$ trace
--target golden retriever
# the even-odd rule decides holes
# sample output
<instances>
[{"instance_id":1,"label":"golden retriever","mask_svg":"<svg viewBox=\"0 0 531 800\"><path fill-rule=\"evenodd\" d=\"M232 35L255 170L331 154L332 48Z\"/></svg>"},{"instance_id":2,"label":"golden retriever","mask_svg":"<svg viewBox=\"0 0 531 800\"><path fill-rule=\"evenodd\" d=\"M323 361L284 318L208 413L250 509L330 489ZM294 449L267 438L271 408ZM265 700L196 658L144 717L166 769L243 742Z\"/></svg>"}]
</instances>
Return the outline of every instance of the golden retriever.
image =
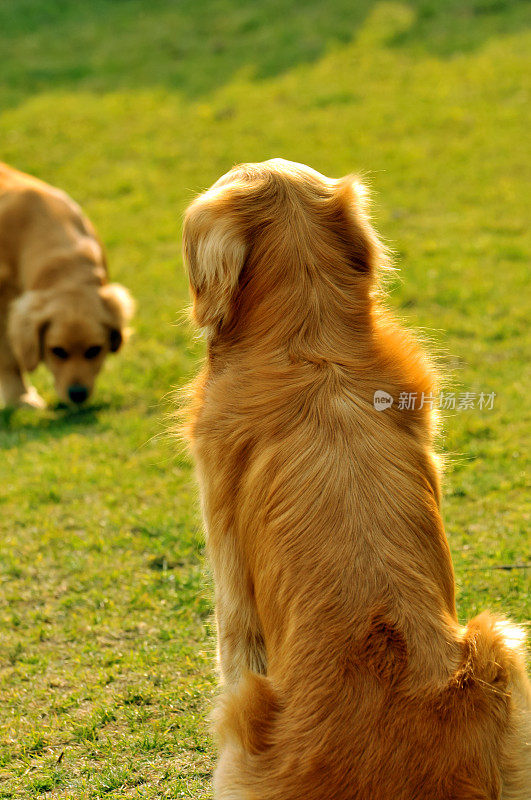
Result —
<instances>
[{"instance_id":1,"label":"golden retriever","mask_svg":"<svg viewBox=\"0 0 531 800\"><path fill-rule=\"evenodd\" d=\"M35 369L40 361L44 361L54 376L56 389L62 400L80 405L90 396L97 375L107 354L119 350L124 337L125 325L133 314L133 299L122 285L108 283L105 255L94 229L77 204L61 191L4 164L0 164L0 392L6 405L24 404L41 407L45 404L33 387L28 385L23 374Z\"/></svg>"},{"instance_id":2,"label":"golden retriever","mask_svg":"<svg viewBox=\"0 0 531 800\"><path fill-rule=\"evenodd\" d=\"M224 690L216 716L221 750L214 781L217 800L522 800L531 797L525 747L529 687L523 665L521 631L503 620L484 612L462 628L456 617L453 568L441 518L438 467L432 451L433 414L428 408L375 410L375 391L432 393L433 373L413 339L392 321L377 298L377 278L386 255L367 217L362 188L351 178L331 180L305 166L281 160L235 167L190 205L185 218L184 246L197 324L207 330L207 363L193 387L187 432L197 464L210 560L215 580L219 655Z\"/></svg>"}]
</instances>

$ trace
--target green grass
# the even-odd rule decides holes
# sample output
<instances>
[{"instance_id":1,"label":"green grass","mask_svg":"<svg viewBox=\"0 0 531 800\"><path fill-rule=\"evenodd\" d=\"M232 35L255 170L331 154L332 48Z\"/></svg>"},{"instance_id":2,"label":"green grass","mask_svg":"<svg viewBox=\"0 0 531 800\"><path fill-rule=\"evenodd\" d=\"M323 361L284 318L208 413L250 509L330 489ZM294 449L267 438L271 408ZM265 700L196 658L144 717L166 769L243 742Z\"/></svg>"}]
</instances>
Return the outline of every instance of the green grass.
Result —
<instances>
[{"instance_id":1,"label":"green grass","mask_svg":"<svg viewBox=\"0 0 531 800\"><path fill-rule=\"evenodd\" d=\"M438 0L295 2L272 0L252 4L237 0L91 0L0 0L0 157L69 191L87 210L107 244L112 276L129 286L139 302L134 338L119 357L108 360L92 406L76 414L56 407L50 379L42 367L34 377L38 388L52 405L46 412L0 412L0 798L208 798L214 753L206 718L215 690L211 589L204 559L196 490L189 459L168 433L172 403L169 393L193 375L203 348L182 317L188 298L180 257L180 217L189 199L236 162L282 156L308 163L333 177L357 170L373 185L377 226L394 249L401 272L391 285L390 303L410 326L425 329L455 390L497 392L494 410L446 413L441 449L448 454L444 514L456 569L460 618L489 606L522 621L529 615L527 570L497 568L529 563L524 475L526 404L531 388L525 378L528 307L524 303L530 247L527 139L529 128L529 6L515 0Z\"/></svg>"}]
</instances>

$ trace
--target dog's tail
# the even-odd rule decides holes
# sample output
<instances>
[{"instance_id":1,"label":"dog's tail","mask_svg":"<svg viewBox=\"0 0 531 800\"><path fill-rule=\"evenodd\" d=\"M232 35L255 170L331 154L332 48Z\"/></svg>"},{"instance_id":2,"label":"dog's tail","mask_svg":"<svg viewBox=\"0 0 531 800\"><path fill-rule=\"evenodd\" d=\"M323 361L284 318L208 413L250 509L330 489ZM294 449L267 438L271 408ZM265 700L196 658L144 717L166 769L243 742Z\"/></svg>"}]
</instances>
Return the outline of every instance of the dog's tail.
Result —
<instances>
[{"instance_id":1,"label":"dog's tail","mask_svg":"<svg viewBox=\"0 0 531 800\"><path fill-rule=\"evenodd\" d=\"M525 670L525 631L502 617L484 611L469 622L465 629L463 638L464 658L454 676L455 683L462 687L474 682L494 690L514 694L514 699L530 699L530 689Z\"/></svg>"},{"instance_id":2,"label":"dog's tail","mask_svg":"<svg viewBox=\"0 0 531 800\"><path fill-rule=\"evenodd\" d=\"M443 693L441 709L452 716L454 735L459 735L459 721L462 733L461 740L468 738L472 749L468 761L477 765L483 762L483 768L476 774L455 776L455 782L450 778L451 790L448 796L455 800L481 800L496 796L501 787L503 800L522 800L527 797L531 781L531 756L528 745L530 731L531 685L526 675L524 655L525 635L522 629L502 618L485 611L468 623L462 635L463 658ZM470 740L470 731L475 731L474 738Z\"/></svg>"}]
</instances>

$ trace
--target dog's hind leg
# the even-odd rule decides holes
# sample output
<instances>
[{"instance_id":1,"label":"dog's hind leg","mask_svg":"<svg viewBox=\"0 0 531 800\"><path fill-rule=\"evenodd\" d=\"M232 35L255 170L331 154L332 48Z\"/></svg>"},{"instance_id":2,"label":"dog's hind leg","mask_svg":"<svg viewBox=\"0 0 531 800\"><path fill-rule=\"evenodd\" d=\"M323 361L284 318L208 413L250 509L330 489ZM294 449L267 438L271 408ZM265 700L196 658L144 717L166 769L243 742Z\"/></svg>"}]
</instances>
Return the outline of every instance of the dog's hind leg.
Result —
<instances>
[{"instance_id":1,"label":"dog's hind leg","mask_svg":"<svg viewBox=\"0 0 531 800\"><path fill-rule=\"evenodd\" d=\"M238 747L228 743L221 752L214 774L214 800L248 800L248 796L242 786L238 787L240 770L238 766L238 762L241 756Z\"/></svg>"},{"instance_id":2,"label":"dog's hind leg","mask_svg":"<svg viewBox=\"0 0 531 800\"><path fill-rule=\"evenodd\" d=\"M255 800L262 795L256 789L256 760L267 754L273 743L273 734L282 706L275 690L267 677L248 672L236 687L226 690L219 700L213 716L216 730L221 746L221 754L214 778L215 796L216 800ZM250 761L254 760L255 766L250 767Z\"/></svg>"}]
</instances>

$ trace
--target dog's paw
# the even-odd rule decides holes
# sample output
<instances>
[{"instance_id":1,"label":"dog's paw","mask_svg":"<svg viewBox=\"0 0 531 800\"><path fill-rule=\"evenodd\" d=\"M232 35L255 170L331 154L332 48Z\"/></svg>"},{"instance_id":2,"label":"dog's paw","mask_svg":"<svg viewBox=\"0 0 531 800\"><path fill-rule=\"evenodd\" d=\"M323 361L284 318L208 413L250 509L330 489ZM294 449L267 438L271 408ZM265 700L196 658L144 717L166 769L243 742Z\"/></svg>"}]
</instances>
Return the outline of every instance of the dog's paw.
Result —
<instances>
[{"instance_id":1,"label":"dog's paw","mask_svg":"<svg viewBox=\"0 0 531 800\"><path fill-rule=\"evenodd\" d=\"M46 408L46 403L42 397L38 393L34 387L29 387L25 394L21 395L18 401L18 406L29 407L38 409L42 409Z\"/></svg>"}]
</instances>

